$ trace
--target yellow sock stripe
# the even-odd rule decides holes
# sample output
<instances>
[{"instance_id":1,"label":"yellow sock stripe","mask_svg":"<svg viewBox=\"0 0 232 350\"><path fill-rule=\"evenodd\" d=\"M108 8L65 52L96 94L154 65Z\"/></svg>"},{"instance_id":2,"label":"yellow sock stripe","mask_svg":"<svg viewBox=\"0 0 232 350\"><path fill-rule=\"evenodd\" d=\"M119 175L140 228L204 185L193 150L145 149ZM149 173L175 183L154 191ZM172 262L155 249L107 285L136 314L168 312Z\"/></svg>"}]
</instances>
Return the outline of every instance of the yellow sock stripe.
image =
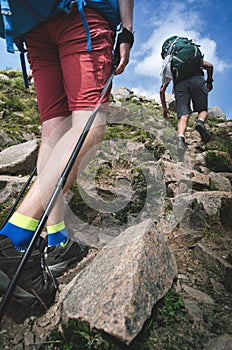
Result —
<instances>
[{"instance_id":1,"label":"yellow sock stripe","mask_svg":"<svg viewBox=\"0 0 232 350\"><path fill-rule=\"evenodd\" d=\"M38 224L39 220L34 219L24 215L17 212L15 212L9 220L10 223L15 225L21 228L26 229L33 231L35 231L36 228Z\"/></svg>"},{"instance_id":2,"label":"yellow sock stripe","mask_svg":"<svg viewBox=\"0 0 232 350\"><path fill-rule=\"evenodd\" d=\"M65 224L63 220L62 222L59 223L54 225L48 226L47 227L47 233L49 234L53 234L63 230L65 228Z\"/></svg>"}]
</instances>

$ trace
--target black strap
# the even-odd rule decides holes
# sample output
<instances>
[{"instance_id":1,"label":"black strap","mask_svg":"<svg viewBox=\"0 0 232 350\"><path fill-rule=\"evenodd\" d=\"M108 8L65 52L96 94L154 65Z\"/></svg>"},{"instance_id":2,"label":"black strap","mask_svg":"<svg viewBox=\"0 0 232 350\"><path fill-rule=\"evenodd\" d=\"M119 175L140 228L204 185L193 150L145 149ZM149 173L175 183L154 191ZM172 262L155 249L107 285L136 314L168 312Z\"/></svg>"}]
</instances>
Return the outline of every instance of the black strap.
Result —
<instances>
[{"instance_id":1,"label":"black strap","mask_svg":"<svg viewBox=\"0 0 232 350\"><path fill-rule=\"evenodd\" d=\"M23 77L24 81L24 84L26 88L29 88L29 84L28 79L26 68L25 58L25 54L24 52L20 52L20 59L22 70Z\"/></svg>"},{"instance_id":2,"label":"black strap","mask_svg":"<svg viewBox=\"0 0 232 350\"><path fill-rule=\"evenodd\" d=\"M120 45L122 43L126 43L130 44L131 49L134 43L134 34L126 28L123 28L121 32L120 34L119 32L118 39L118 45Z\"/></svg>"}]
</instances>

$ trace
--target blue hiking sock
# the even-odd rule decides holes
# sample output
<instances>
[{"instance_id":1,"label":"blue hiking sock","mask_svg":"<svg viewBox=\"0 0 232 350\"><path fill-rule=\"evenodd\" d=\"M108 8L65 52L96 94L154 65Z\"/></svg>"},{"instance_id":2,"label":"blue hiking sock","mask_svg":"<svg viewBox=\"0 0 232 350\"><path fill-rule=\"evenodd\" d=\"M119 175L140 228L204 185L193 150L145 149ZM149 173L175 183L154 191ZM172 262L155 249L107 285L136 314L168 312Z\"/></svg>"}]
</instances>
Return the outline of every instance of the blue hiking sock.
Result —
<instances>
[{"instance_id":1,"label":"blue hiking sock","mask_svg":"<svg viewBox=\"0 0 232 350\"><path fill-rule=\"evenodd\" d=\"M52 246L65 247L68 241L68 232L65 226L65 225L64 221L54 225L48 226L47 225L48 240L48 246Z\"/></svg>"},{"instance_id":2,"label":"blue hiking sock","mask_svg":"<svg viewBox=\"0 0 232 350\"><path fill-rule=\"evenodd\" d=\"M26 250L33 236L34 232L35 231L39 221L37 220L24 215L17 212L15 212L1 230L0 234L5 236L9 238L14 246L16 250L21 251Z\"/></svg>"}]
</instances>

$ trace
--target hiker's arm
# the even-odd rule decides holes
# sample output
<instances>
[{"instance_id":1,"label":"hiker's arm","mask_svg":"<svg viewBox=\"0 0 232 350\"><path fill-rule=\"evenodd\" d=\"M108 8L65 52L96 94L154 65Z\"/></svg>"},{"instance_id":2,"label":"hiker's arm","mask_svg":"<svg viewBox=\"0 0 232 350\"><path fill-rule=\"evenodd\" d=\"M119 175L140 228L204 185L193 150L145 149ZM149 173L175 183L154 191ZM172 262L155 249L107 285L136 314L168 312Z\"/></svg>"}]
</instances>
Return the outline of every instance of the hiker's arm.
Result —
<instances>
[{"instance_id":1,"label":"hiker's arm","mask_svg":"<svg viewBox=\"0 0 232 350\"><path fill-rule=\"evenodd\" d=\"M118 0L119 7L120 13L121 18L122 28L125 28L126 34L127 32L129 38L134 36L133 35L132 33L133 29L133 16L134 0ZM115 73L117 74L121 74L124 70L129 61L130 52L131 46L131 44L126 42L122 42L119 47L120 61Z\"/></svg>"},{"instance_id":2,"label":"hiker's arm","mask_svg":"<svg viewBox=\"0 0 232 350\"><path fill-rule=\"evenodd\" d=\"M162 85L160 89L160 100L162 105L163 111L163 116L164 118L168 118L169 115L167 105L166 106L165 92L168 85L169 84L164 84L166 85Z\"/></svg>"},{"instance_id":3,"label":"hiker's arm","mask_svg":"<svg viewBox=\"0 0 232 350\"><path fill-rule=\"evenodd\" d=\"M213 88L213 65L210 63L206 61L203 61L202 68L206 70L207 72L207 80L206 80L208 91L211 91Z\"/></svg>"}]
</instances>

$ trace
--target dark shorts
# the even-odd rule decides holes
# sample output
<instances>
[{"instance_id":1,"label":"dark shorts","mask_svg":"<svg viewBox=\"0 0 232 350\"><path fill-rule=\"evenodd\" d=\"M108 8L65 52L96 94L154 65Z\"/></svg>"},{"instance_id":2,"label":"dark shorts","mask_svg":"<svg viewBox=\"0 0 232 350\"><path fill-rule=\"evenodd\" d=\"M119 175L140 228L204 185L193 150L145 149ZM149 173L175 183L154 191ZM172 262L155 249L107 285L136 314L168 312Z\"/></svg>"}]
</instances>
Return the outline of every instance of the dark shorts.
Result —
<instances>
[{"instance_id":1,"label":"dark shorts","mask_svg":"<svg viewBox=\"0 0 232 350\"><path fill-rule=\"evenodd\" d=\"M69 14L62 12L30 31L26 36L26 41L28 53L28 59L33 75L40 115L42 123L47 120L59 116L69 116L72 111L84 109L95 105L110 73L112 68L112 51L114 40L114 33L110 28L109 23L100 15L91 9L85 9L85 14L90 30L92 45L92 51L88 52L86 34L82 20L79 15L77 7ZM110 95L110 90L103 101L108 103Z\"/></svg>"},{"instance_id":2,"label":"dark shorts","mask_svg":"<svg viewBox=\"0 0 232 350\"><path fill-rule=\"evenodd\" d=\"M174 91L176 103L176 110L178 118L179 118L185 115L190 115L194 111L195 112L208 111L208 92L206 84L203 76L193 76L183 81L176 83L174 87ZM191 108L191 102L192 104L193 110Z\"/></svg>"}]
</instances>

